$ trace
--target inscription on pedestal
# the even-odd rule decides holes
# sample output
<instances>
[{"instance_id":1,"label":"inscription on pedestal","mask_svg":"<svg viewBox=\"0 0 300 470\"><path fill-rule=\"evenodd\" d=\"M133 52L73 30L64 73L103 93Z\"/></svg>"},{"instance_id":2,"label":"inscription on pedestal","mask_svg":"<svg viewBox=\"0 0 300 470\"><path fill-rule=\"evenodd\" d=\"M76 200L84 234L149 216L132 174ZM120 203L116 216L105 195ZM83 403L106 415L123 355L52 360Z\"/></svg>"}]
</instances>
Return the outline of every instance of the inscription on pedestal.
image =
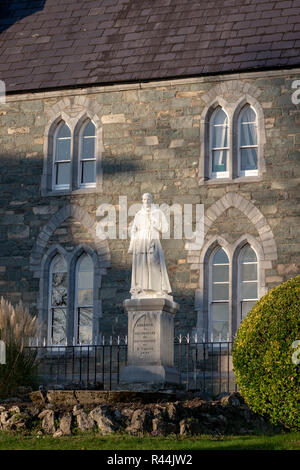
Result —
<instances>
[{"instance_id":1,"label":"inscription on pedestal","mask_svg":"<svg viewBox=\"0 0 300 470\"><path fill-rule=\"evenodd\" d=\"M148 315L144 314L136 321L134 326L133 335L133 351L136 358L141 360L148 361L155 358L154 357L157 352L156 341L155 320Z\"/></svg>"}]
</instances>

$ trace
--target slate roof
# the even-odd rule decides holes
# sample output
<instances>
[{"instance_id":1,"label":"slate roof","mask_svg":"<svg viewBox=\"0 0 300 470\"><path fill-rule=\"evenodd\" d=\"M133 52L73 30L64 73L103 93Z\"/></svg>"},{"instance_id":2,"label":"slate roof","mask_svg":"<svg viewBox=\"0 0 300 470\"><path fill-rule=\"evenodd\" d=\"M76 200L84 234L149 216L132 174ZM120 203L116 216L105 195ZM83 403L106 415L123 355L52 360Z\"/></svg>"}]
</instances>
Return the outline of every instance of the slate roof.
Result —
<instances>
[{"instance_id":1,"label":"slate roof","mask_svg":"<svg viewBox=\"0 0 300 470\"><path fill-rule=\"evenodd\" d=\"M148 80L281 67L300 66L300 0L281 0L277 1L259 0L46 0L1 0L0 17L0 79L5 80L8 92L48 89L62 87Z\"/></svg>"}]
</instances>

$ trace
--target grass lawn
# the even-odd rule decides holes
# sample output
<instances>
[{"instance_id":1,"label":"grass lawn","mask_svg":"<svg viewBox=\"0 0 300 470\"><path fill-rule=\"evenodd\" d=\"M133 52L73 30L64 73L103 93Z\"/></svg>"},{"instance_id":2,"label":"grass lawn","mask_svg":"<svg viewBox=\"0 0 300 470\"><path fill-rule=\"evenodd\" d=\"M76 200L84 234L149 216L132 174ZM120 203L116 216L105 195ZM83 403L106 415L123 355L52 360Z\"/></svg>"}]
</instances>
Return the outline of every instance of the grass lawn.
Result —
<instances>
[{"instance_id":1,"label":"grass lawn","mask_svg":"<svg viewBox=\"0 0 300 470\"><path fill-rule=\"evenodd\" d=\"M95 434L85 434L67 437L55 438L49 436L23 435L10 433L1 431L0 434L0 450L112 450L116 451L123 450L300 450L300 433L286 433L274 435L218 436L200 435L187 438L174 436L165 437L157 436L136 437L125 434L116 434L112 436L102 436Z\"/></svg>"}]
</instances>

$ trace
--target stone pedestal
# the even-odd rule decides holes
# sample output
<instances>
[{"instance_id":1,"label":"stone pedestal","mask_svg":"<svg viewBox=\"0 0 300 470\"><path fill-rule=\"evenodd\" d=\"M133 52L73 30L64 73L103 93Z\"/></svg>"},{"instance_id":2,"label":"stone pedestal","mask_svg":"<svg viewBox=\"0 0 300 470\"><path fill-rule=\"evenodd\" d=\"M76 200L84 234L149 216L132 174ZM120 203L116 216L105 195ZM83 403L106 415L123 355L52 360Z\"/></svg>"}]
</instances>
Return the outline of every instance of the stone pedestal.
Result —
<instances>
[{"instance_id":1,"label":"stone pedestal","mask_svg":"<svg viewBox=\"0 0 300 470\"><path fill-rule=\"evenodd\" d=\"M160 298L141 298L126 300L124 302L124 307L128 314L128 365L121 370L120 377L121 384L136 384L145 385L145 389L150 389L152 384L157 387L159 383L162 388L166 388L170 385L179 383L179 374L174 367L174 316L179 307L174 301L162 297Z\"/></svg>"}]
</instances>

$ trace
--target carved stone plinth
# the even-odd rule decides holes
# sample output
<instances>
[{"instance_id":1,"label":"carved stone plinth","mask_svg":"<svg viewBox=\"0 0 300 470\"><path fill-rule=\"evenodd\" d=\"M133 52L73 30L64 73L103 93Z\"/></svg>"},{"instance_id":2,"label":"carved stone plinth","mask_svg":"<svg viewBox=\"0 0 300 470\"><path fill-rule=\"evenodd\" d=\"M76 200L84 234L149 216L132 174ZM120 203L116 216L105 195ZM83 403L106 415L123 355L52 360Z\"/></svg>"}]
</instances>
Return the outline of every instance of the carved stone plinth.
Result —
<instances>
[{"instance_id":1,"label":"carved stone plinth","mask_svg":"<svg viewBox=\"0 0 300 470\"><path fill-rule=\"evenodd\" d=\"M120 382L125 384L130 384L134 383L145 384L145 388L149 388L149 385L158 383L166 386L179 383L179 374L174 367L174 316L179 307L174 301L164 298L139 298L124 301L124 307L128 314L128 365L121 370L120 378Z\"/></svg>"}]
</instances>

